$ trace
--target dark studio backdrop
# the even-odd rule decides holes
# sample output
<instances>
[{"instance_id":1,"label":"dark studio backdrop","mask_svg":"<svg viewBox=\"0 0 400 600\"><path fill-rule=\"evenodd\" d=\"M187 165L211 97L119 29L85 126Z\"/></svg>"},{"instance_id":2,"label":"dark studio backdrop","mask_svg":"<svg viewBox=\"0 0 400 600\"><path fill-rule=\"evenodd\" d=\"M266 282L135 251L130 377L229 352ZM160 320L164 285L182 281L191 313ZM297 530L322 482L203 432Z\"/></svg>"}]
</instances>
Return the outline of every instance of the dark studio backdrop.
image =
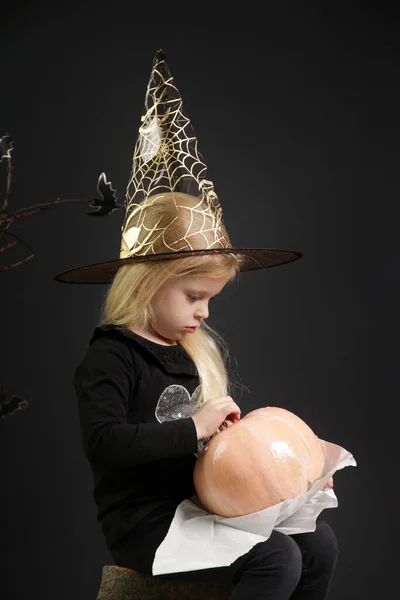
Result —
<instances>
[{"instance_id":1,"label":"dark studio backdrop","mask_svg":"<svg viewBox=\"0 0 400 600\"><path fill-rule=\"evenodd\" d=\"M341 553L329 599L397 598L398 472L394 458L398 455L398 428L394 411L398 398L399 226L395 216L399 198L399 13L387 3L347 3L343 12L316 3L266 4L258 11L253 7L152 6L71 2L62 7L14 2L1 7L0 137L8 132L15 142L11 210L59 198L94 198L98 175L104 170L123 201L153 56L162 47L194 128L224 211L225 222L234 245L299 250L305 254L301 261L268 270L245 273L213 305L209 321L229 342L233 371L247 389L238 389L235 396L244 413L267 404L285 407L302 417L322 439L339 444L354 454L358 464L334 475L339 507L323 513L338 537ZM12 230L33 247L37 257L22 266L0 274L1 376L6 393L32 397L29 409L0 421L1 491L0 496L0 597L9 600L31 597L86 600L97 595L102 565L112 563L96 522L90 471L82 452L72 376L98 320L106 286L74 286L54 282L53 275L74 266L118 257L122 210L102 219L87 217L87 204L66 204L19 221ZM1 201L5 195L6 167L1 163Z\"/></svg>"}]
</instances>

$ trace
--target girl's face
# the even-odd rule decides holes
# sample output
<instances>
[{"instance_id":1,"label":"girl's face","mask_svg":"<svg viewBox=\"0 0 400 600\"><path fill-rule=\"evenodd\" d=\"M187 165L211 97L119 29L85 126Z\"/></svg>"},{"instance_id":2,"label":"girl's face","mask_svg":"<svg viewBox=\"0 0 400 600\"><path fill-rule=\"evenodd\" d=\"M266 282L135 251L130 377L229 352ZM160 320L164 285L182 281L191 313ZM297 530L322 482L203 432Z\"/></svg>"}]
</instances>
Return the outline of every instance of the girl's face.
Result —
<instances>
[{"instance_id":1,"label":"girl's face","mask_svg":"<svg viewBox=\"0 0 400 600\"><path fill-rule=\"evenodd\" d=\"M192 335L184 328L189 327L198 327L203 319L209 317L209 301L214 299L221 291L230 278L216 278L182 277L176 281L167 283L157 292L151 303L155 316L155 325L151 332L166 341L179 343L185 335Z\"/></svg>"}]
</instances>

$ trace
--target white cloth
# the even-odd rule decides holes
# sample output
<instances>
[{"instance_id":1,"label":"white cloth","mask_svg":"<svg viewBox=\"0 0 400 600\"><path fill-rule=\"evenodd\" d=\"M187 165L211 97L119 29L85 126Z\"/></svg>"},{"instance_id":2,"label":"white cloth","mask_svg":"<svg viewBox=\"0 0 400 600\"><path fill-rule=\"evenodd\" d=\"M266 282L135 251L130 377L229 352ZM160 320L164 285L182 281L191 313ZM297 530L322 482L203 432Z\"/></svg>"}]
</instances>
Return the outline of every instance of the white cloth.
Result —
<instances>
[{"instance_id":1,"label":"white cloth","mask_svg":"<svg viewBox=\"0 0 400 600\"><path fill-rule=\"evenodd\" d=\"M345 449L332 443L320 440L325 458L324 474L306 493L263 510L240 517L226 518L210 514L201 505L196 495L181 502L176 511L168 532L166 536L156 552L152 568L153 575L196 570L226 566L248 551L257 543L268 539L273 529L288 534L311 532L315 530L317 516L326 508L334 508L338 506L338 501L333 489L326 489L326 482L337 471L347 466L357 466L354 457Z\"/></svg>"}]
</instances>

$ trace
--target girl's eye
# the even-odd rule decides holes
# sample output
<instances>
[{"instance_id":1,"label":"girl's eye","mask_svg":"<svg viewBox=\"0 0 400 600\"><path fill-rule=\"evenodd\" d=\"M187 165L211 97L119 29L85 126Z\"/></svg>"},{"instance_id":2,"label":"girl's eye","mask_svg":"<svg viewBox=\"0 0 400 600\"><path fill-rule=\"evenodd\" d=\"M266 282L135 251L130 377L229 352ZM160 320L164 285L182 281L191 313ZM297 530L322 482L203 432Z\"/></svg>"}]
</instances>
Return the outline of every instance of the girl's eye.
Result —
<instances>
[{"instance_id":1,"label":"girl's eye","mask_svg":"<svg viewBox=\"0 0 400 600\"><path fill-rule=\"evenodd\" d=\"M197 296L188 295L188 298L193 302L200 300L201 300L201 297ZM209 299L212 301L216 299L214 298Z\"/></svg>"}]
</instances>

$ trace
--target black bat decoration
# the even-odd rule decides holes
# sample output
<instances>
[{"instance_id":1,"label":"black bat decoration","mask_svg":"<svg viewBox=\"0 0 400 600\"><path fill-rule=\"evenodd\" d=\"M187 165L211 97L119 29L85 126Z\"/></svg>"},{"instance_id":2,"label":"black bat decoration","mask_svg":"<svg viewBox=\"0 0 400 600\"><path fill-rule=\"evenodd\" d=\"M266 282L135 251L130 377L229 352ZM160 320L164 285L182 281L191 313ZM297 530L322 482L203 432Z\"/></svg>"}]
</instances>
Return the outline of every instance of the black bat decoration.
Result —
<instances>
[{"instance_id":1,"label":"black bat decoration","mask_svg":"<svg viewBox=\"0 0 400 600\"><path fill-rule=\"evenodd\" d=\"M15 413L24 410L29 407L29 402L25 399L16 395L12 395L8 400L6 393L2 391L2 387L0 384L0 418L11 416Z\"/></svg>"},{"instance_id":2,"label":"black bat decoration","mask_svg":"<svg viewBox=\"0 0 400 600\"><path fill-rule=\"evenodd\" d=\"M104 172L99 177L97 187L97 189L101 197L101 199L94 198L89 205L91 208L95 208L96 210L87 214L91 216L104 216L122 207L123 206L116 203L117 198L115 194L116 190L113 189L111 182L106 180L106 176Z\"/></svg>"},{"instance_id":3,"label":"black bat decoration","mask_svg":"<svg viewBox=\"0 0 400 600\"><path fill-rule=\"evenodd\" d=\"M6 160L11 158L11 151L14 149L13 144L12 138L7 134L0 138L0 162L2 162L4 158Z\"/></svg>"}]
</instances>

